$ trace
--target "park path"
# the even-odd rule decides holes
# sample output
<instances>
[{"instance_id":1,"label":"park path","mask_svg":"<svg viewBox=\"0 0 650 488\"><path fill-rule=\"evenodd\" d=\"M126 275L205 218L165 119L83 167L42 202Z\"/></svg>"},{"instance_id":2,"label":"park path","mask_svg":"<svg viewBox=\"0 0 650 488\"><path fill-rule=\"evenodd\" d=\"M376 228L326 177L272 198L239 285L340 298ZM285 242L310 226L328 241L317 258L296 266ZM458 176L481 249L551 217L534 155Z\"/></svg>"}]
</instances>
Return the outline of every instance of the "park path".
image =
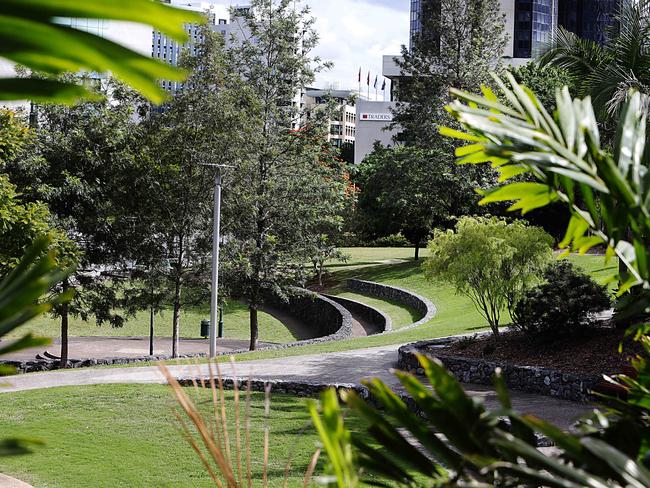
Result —
<instances>
[{"instance_id":1,"label":"park path","mask_svg":"<svg viewBox=\"0 0 650 488\"><path fill-rule=\"evenodd\" d=\"M377 377L399 390L399 384L390 371L396 363L398 345L392 345L351 351L241 362L235 364L234 368L229 364L221 364L222 374L227 377L235 376L242 378L329 383L360 383L363 378ZM106 384L161 384L165 382L157 366L146 367L81 369L26 374L5 378L0 387L0 393L5 393L55 387ZM567 429L572 424L574 419L588 411L590 406L538 395L512 391L513 406L521 412L533 414ZM463 385L472 396L481 397L488 407L497 407L496 393L490 388L478 385ZM208 373L207 365L172 365L169 370L177 377Z\"/></svg>"}]
</instances>

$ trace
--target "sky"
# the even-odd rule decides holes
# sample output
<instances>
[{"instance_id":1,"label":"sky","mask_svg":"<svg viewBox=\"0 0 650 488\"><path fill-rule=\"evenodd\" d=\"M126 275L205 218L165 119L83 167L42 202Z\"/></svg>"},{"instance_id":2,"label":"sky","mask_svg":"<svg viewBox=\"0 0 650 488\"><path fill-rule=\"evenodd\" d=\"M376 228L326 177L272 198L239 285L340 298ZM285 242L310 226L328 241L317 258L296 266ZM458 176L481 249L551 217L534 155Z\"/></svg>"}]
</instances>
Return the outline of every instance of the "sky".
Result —
<instances>
[{"instance_id":1,"label":"sky","mask_svg":"<svg viewBox=\"0 0 650 488\"><path fill-rule=\"evenodd\" d=\"M379 75L379 85L381 86L382 55L400 55L401 45L408 43L410 0L303 0L309 6L316 21L315 27L320 37L320 44L314 51L314 55L333 62L335 66L330 70L317 75L316 87L325 88L333 84L334 88L347 89L358 89L358 71L362 69L362 92L366 87L366 78L370 70L372 84L376 75ZM226 5L231 4L230 0L213 0L212 3ZM374 91L371 87L371 98L374 98ZM246 0L239 0L240 5ZM380 92L379 99L383 98Z\"/></svg>"}]
</instances>

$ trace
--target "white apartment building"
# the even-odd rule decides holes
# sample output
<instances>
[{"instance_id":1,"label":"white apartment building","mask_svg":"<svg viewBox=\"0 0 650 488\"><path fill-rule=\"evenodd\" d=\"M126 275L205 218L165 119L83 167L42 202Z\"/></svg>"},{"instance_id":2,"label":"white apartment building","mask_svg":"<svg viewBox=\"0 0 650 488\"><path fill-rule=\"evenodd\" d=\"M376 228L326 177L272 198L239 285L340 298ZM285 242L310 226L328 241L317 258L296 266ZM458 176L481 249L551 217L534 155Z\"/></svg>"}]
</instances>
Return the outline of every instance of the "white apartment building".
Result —
<instances>
[{"instance_id":1,"label":"white apartment building","mask_svg":"<svg viewBox=\"0 0 650 488\"><path fill-rule=\"evenodd\" d=\"M354 100L357 96L356 92L349 90L330 90L310 88L306 88L303 97L302 107L304 114L304 118L307 120L314 115L316 111L323 107L331 101L335 102L336 106L335 112L329 121L328 140L333 146L339 148L347 144L355 145L356 131L356 104Z\"/></svg>"}]
</instances>

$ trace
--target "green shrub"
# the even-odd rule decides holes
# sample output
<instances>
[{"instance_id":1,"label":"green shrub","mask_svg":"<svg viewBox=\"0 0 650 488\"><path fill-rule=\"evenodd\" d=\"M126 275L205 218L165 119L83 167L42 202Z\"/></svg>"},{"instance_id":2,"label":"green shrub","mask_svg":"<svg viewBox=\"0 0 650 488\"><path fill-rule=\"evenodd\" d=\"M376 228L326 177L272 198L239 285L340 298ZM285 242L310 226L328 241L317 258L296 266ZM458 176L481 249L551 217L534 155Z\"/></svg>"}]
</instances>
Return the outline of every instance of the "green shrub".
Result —
<instances>
[{"instance_id":1,"label":"green shrub","mask_svg":"<svg viewBox=\"0 0 650 488\"><path fill-rule=\"evenodd\" d=\"M400 233L394 234L388 236L380 237L372 241L370 241L369 246L372 247L397 247L402 248L413 247L413 245Z\"/></svg>"},{"instance_id":2,"label":"green shrub","mask_svg":"<svg viewBox=\"0 0 650 488\"><path fill-rule=\"evenodd\" d=\"M591 318L593 314L604 311L611 306L610 296L606 288L598 284L586 274L579 270L568 261L563 260L552 264L544 273L545 282L537 287L526 292L515 307L514 318L516 328L528 334L552 337L581 334L593 324Z\"/></svg>"},{"instance_id":3,"label":"green shrub","mask_svg":"<svg viewBox=\"0 0 650 488\"><path fill-rule=\"evenodd\" d=\"M487 321L496 337L498 333L502 311L507 310L512 314L514 306L526 290L540 280L543 271L552 259L552 237L539 228L530 226L520 220L510 223L497 217L463 217L458 221L455 230L437 231L433 239L429 244L430 256L424 264L426 276L431 279L440 279L453 285L457 292L470 298L479 312Z\"/></svg>"}]
</instances>

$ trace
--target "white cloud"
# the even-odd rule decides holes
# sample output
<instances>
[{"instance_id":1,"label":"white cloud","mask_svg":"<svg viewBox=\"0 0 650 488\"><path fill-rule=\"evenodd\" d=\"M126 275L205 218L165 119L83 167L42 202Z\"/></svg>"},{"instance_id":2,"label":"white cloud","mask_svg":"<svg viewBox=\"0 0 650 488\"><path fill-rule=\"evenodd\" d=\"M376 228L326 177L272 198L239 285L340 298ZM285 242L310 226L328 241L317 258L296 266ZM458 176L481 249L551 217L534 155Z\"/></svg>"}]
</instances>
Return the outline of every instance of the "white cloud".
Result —
<instances>
[{"instance_id":1,"label":"white cloud","mask_svg":"<svg viewBox=\"0 0 650 488\"><path fill-rule=\"evenodd\" d=\"M366 90L366 78L370 70L372 84L377 74L381 81L382 55L399 55L402 44L408 43L409 27L409 10L410 0L303 0L311 8L312 14L316 19L315 27L319 34L320 42L313 54L327 61L332 61L335 65L330 71L318 73L315 86L322 87L332 84L337 85L342 89L357 89L359 67L362 71L362 91ZM229 5L231 0L215 0L211 3ZM245 0L231 3L245 4ZM375 96L371 85L371 97Z\"/></svg>"},{"instance_id":2,"label":"white cloud","mask_svg":"<svg viewBox=\"0 0 650 488\"><path fill-rule=\"evenodd\" d=\"M317 75L317 84L323 86L333 83L344 89L357 88L358 70L362 69L362 90L366 90L366 77L370 70L372 84L376 75L381 75L382 55L399 55L402 44L407 43L409 31L409 0L393 0L389 6L376 0L306 0L312 9L312 13L316 19L316 28L322 40L314 53L320 57L334 62L334 69ZM375 95L371 86L371 96Z\"/></svg>"}]
</instances>

